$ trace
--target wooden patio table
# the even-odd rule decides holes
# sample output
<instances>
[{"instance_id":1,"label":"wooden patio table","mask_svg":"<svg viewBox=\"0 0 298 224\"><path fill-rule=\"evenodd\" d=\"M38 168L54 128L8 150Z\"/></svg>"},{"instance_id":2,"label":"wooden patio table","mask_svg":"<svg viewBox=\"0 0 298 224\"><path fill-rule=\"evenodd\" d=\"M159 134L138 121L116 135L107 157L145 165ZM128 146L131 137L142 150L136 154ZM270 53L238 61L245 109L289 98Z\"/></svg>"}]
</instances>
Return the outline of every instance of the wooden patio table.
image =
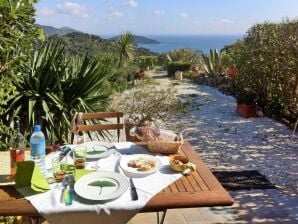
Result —
<instances>
[{"instance_id":1,"label":"wooden patio table","mask_svg":"<svg viewBox=\"0 0 298 224\"><path fill-rule=\"evenodd\" d=\"M187 156L191 161L193 163L197 165L196 170L191 172L189 176L184 176L179 179L157 194L150 200L140 212L150 212L165 211L168 209L181 208L200 207L223 206L228 206L233 204L233 200L226 190L221 185L214 176L206 164L201 159L198 154L189 143L185 142L179 152L179 154ZM17 192L13 186L0 186L0 215L14 215L35 216L39 216L39 214L35 208Z\"/></svg>"}]
</instances>

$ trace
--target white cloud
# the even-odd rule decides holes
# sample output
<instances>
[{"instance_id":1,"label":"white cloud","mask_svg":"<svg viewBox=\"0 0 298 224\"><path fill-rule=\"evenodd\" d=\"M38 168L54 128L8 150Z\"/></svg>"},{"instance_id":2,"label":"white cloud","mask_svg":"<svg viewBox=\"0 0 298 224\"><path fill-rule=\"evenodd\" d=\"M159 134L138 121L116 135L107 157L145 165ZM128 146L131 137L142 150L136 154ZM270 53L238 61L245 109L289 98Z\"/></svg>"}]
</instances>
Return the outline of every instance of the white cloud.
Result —
<instances>
[{"instance_id":1,"label":"white cloud","mask_svg":"<svg viewBox=\"0 0 298 224\"><path fill-rule=\"evenodd\" d=\"M38 14L42 16L51 16L55 14L55 13L52 9L45 7L42 9L41 10Z\"/></svg>"},{"instance_id":2,"label":"white cloud","mask_svg":"<svg viewBox=\"0 0 298 224\"><path fill-rule=\"evenodd\" d=\"M154 10L153 13L155 16L160 17L164 15L166 13L162 10Z\"/></svg>"},{"instance_id":3,"label":"white cloud","mask_svg":"<svg viewBox=\"0 0 298 224\"><path fill-rule=\"evenodd\" d=\"M108 11L108 18L111 18L109 19L114 18L120 18L124 16L124 13L116 10L112 7L110 7Z\"/></svg>"},{"instance_id":4,"label":"white cloud","mask_svg":"<svg viewBox=\"0 0 298 224\"><path fill-rule=\"evenodd\" d=\"M69 15L67 16L72 16L82 18L88 18L88 12L85 6L77 3L69 2L65 2L62 4L58 4L57 7L57 11L62 14Z\"/></svg>"},{"instance_id":5,"label":"white cloud","mask_svg":"<svg viewBox=\"0 0 298 224\"><path fill-rule=\"evenodd\" d=\"M118 18L123 17L124 14L122 12L116 11L112 11L114 12L110 13L110 16L113 17Z\"/></svg>"},{"instance_id":6,"label":"white cloud","mask_svg":"<svg viewBox=\"0 0 298 224\"><path fill-rule=\"evenodd\" d=\"M195 20L194 22L196 25L200 25L200 21L199 20Z\"/></svg>"},{"instance_id":7,"label":"white cloud","mask_svg":"<svg viewBox=\"0 0 298 224\"><path fill-rule=\"evenodd\" d=\"M187 19L189 17L188 13L182 12L179 14L180 18L185 19Z\"/></svg>"},{"instance_id":8,"label":"white cloud","mask_svg":"<svg viewBox=\"0 0 298 224\"><path fill-rule=\"evenodd\" d=\"M133 0L130 0L126 1L125 5L126 5L131 8L137 8L139 4L138 3L137 1Z\"/></svg>"},{"instance_id":9,"label":"white cloud","mask_svg":"<svg viewBox=\"0 0 298 224\"><path fill-rule=\"evenodd\" d=\"M214 25L230 25L235 24L235 22L229 19L223 19L219 20L211 23Z\"/></svg>"}]
</instances>

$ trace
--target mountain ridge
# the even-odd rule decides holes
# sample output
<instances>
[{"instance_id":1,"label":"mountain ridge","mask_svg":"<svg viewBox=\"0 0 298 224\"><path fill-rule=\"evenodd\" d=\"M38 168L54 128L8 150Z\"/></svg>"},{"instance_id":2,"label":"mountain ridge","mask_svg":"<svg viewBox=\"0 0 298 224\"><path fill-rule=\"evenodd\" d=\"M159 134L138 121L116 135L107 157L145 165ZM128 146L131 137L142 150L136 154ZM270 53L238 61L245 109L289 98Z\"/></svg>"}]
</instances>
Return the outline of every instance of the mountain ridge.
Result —
<instances>
[{"instance_id":1,"label":"mountain ridge","mask_svg":"<svg viewBox=\"0 0 298 224\"><path fill-rule=\"evenodd\" d=\"M35 26L43 29L45 34L47 35L45 36L61 35L68 34L66 33L78 32L78 31L72 28L68 27L62 27L58 28L51 26L45 25L35 24Z\"/></svg>"},{"instance_id":2,"label":"mountain ridge","mask_svg":"<svg viewBox=\"0 0 298 224\"><path fill-rule=\"evenodd\" d=\"M109 41L113 41L118 39L120 35L115 36L111 38L103 38L99 35L96 35L82 32L69 27L62 27L58 28L51 26L38 24L34 24L38 27L43 29L46 36L61 35L65 35L71 33L79 33L86 34L92 36L96 36L102 39L105 39ZM135 39L135 43L136 45L141 44L158 44L159 42L155 40L148 38L144 36L138 35L134 35Z\"/></svg>"}]
</instances>

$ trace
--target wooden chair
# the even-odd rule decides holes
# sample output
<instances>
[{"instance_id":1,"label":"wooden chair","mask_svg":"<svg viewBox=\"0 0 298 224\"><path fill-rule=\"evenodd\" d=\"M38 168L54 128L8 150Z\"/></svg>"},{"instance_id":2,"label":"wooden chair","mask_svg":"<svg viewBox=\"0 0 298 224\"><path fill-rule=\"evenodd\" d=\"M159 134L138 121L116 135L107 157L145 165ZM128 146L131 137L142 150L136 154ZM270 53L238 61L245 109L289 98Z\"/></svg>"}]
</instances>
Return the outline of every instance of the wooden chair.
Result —
<instances>
[{"instance_id":1,"label":"wooden chair","mask_svg":"<svg viewBox=\"0 0 298 224\"><path fill-rule=\"evenodd\" d=\"M117 131L118 143L120 139L120 131L123 130L124 125L121 122L121 118L123 118L123 112L95 112L93 113L76 113L74 116L72 130L74 132L92 132L110 130L117 130ZM116 118L116 123L113 123L110 121L105 120L110 118ZM101 121L101 123L98 122Z\"/></svg>"}]
</instances>

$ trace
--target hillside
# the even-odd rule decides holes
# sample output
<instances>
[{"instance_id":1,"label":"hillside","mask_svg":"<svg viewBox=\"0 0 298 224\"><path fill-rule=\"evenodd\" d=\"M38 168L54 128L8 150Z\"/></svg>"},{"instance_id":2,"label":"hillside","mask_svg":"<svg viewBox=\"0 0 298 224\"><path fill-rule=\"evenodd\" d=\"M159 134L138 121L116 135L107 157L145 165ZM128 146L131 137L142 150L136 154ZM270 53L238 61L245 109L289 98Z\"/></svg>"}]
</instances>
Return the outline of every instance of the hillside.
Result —
<instances>
[{"instance_id":1,"label":"hillside","mask_svg":"<svg viewBox=\"0 0 298 224\"><path fill-rule=\"evenodd\" d=\"M87 54L90 56L95 56L104 51L106 52L109 51L113 51L113 45L112 41L108 41L98 36L79 32L72 32L74 33L69 33L62 35L54 35L49 37L49 40L51 40L55 42L57 41L61 41L65 47L67 54L74 56L79 56L81 57L86 55Z\"/></svg>"},{"instance_id":2,"label":"hillside","mask_svg":"<svg viewBox=\"0 0 298 224\"><path fill-rule=\"evenodd\" d=\"M135 43L136 45L141 44L158 44L159 42L155 40L142 36L134 35L135 41ZM115 36L109 39L110 40L117 40L119 38L119 34L118 36Z\"/></svg>"},{"instance_id":3,"label":"hillside","mask_svg":"<svg viewBox=\"0 0 298 224\"><path fill-rule=\"evenodd\" d=\"M59 35L63 35L68 33L77 32L78 32L77 30L67 27L56 28L52 26L41 25L39 24L34 24L38 27L39 27L43 29L45 34L47 35L45 36Z\"/></svg>"},{"instance_id":4,"label":"hillside","mask_svg":"<svg viewBox=\"0 0 298 224\"><path fill-rule=\"evenodd\" d=\"M54 41L52 42L60 41L65 45L65 49L68 55L73 56L77 56L82 57L86 55L87 54L90 56L95 56L101 53L102 52L113 52L114 50L114 42L116 41L108 40L104 39L98 36L84 33L80 32L72 32L74 33L69 33L62 35L57 35L59 34L53 35L48 37L48 39ZM137 50L136 54L139 55L150 55L155 54L144 48L137 48Z\"/></svg>"}]
</instances>

